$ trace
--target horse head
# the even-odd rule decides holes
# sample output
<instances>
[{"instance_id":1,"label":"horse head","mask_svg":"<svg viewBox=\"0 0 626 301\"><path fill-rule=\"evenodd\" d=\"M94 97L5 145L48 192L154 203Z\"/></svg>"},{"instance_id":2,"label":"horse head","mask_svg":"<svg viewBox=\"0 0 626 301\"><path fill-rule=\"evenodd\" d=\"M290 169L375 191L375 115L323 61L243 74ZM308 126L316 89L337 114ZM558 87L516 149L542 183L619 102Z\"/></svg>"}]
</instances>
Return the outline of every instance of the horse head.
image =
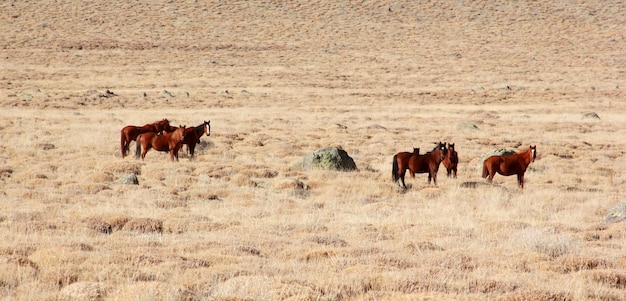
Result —
<instances>
[{"instance_id":1,"label":"horse head","mask_svg":"<svg viewBox=\"0 0 626 301\"><path fill-rule=\"evenodd\" d=\"M419 155L420 148L413 148L413 154Z\"/></svg>"},{"instance_id":2,"label":"horse head","mask_svg":"<svg viewBox=\"0 0 626 301\"><path fill-rule=\"evenodd\" d=\"M433 152L437 154L438 157L439 155L439 162L443 161L445 158L447 154L446 143L439 142L435 148L434 147Z\"/></svg>"},{"instance_id":3,"label":"horse head","mask_svg":"<svg viewBox=\"0 0 626 301\"><path fill-rule=\"evenodd\" d=\"M534 146L530 145L529 149L531 152L531 158L532 162L534 162L536 158L536 145Z\"/></svg>"},{"instance_id":4,"label":"horse head","mask_svg":"<svg viewBox=\"0 0 626 301\"><path fill-rule=\"evenodd\" d=\"M176 138L180 137L180 140L181 142L184 141L184 133L186 126L184 125L179 125L179 127L174 131L175 135Z\"/></svg>"},{"instance_id":5,"label":"horse head","mask_svg":"<svg viewBox=\"0 0 626 301\"><path fill-rule=\"evenodd\" d=\"M204 121L204 130L206 135L209 136L210 136L210 120L208 121Z\"/></svg>"},{"instance_id":6,"label":"horse head","mask_svg":"<svg viewBox=\"0 0 626 301\"><path fill-rule=\"evenodd\" d=\"M447 145L448 151L454 151L455 149L455 144L453 143L448 143Z\"/></svg>"},{"instance_id":7,"label":"horse head","mask_svg":"<svg viewBox=\"0 0 626 301\"><path fill-rule=\"evenodd\" d=\"M157 132L161 132L166 130L170 127L168 119L162 119L156 123L157 128Z\"/></svg>"}]
</instances>

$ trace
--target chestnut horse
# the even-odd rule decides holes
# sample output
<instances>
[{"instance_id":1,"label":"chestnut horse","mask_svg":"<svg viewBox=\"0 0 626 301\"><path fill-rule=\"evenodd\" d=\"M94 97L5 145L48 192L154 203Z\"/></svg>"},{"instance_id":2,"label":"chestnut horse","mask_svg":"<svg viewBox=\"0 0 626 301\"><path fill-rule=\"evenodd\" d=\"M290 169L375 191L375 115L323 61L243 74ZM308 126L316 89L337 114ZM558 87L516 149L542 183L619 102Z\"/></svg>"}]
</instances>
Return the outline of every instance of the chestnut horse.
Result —
<instances>
[{"instance_id":1,"label":"chestnut horse","mask_svg":"<svg viewBox=\"0 0 626 301\"><path fill-rule=\"evenodd\" d=\"M123 159L128 152L130 143L131 142L136 140L138 135L148 132L152 132L157 133L169 128L169 121L166 119L162 119L162 120L149 124L140 127L131 125L125 126L121 131L121 137L120 141L121 153Z\"/></svg>"},{"instance_id":2,"label":"chestnut horse","mask_svg":"<svg viewBox=\"0 0 626 301\"><path fill-rule=\"evenodd\" d=\"M148 132L138 135L136 142L136 157L139 158L140 154L143 161L147 152L152 148L158 151L169 151L171 160L174 161L174 157L178 162L178 151L180 150L184 136L185 126L179 126L176 130L170 133L165 131L162 135L152 132Z\"/></svg>"},{"instance_id":3,"label":"chestnut horse","mask_svg":"<svg viewBox=\"0 0 626 301\"><path fill-rule=\"evenodd\" d=\"M207 136L210 136L210 121L204 121L203 123L195 127L190 127L185 129L183 142L181 143L187 145L187 149L191 156L190 159L194 157L195 148L196 144L200 142L200 137L206 133ZM172 132L178 128L169 126L165 130L165 132Z\"/></svg>"},{"instance_id":4,"label":"chestnut horse","mask_svg":"<svg viewBox=\"0 0 626 301\"><path fill-rule=\"evenodd\" d=\"M448 143L447 150L448 148L447 154L443 162L443 164L447 171L447 177L450 177L453 172L453 177L455 178L457 177L458 155L456 151L455 152L455 147L454 143Z\"/></svg>"},{"instance_id":5,"label":"chestnut horse","mask_svg":"<svg viewBox=\"0 0 626 301\"><path fill-rule=\"evenodd\" d=\"M491 156L484 160L482 176L483 178L487 178L490 183L497 172L498 173L504 176L508 176L516 174L518 183L522 190L524 187L524 175L526 170L530 163L535 161L536 155L536 146L531 146L525 151L516 153L511 155L497 156Z\"/></svg>"},{"instance_id":6,"label":"chestnut horse","mask_svg":"<svg viewBox=\"0 0 626 301\"><path fill-rule=\"evenodd\" d=\"M432 151L422 155L419 154L419 148L414 148L414 152L401 152L395 155L394 154L392 165L392 178L395 183L400 179L402 184L402 187L406 189L407 187L404 180L407 168L408 169L412 178L414 178L416 173L429 173L428 178L428 182L430 185L431 179L436 186L436 178L440 163L442 162L446 155L447 151L445 144L440 142Z\"/></svg>"}]
</instances>

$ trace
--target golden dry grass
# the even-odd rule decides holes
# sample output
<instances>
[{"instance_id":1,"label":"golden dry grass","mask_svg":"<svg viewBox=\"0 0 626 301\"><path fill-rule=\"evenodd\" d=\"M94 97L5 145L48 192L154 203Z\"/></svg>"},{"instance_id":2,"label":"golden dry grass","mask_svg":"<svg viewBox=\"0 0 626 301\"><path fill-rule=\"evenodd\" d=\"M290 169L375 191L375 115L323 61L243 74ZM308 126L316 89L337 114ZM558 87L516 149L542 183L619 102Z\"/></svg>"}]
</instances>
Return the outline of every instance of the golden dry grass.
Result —
<instances>
[{"instance_id":1,"label":"golden dry grass","mask_svg":"<svg viewBox=\"0 0 626 301\"><path fill-rule=\"evenodd\" d=\"M580 1L448 2L415 1L371 2L222 2L14 1L0 3L0 135L0 297L11 300L584 300L622 300L626 292L625 224L604 224L604 216L625 195L626 106L623 91L626 84L626 8L621 1L587 2ZM194 161L182 153L180 162L170 162L168 154L149 151L144 162L119 156L119 129L128 124L140 125L162 119L190 126L211 119L211 137L203 137ZM455 142L461 160L458 179L447 179L440 169L438 187L428 185L424 173L406 181L411 187L403 192L390 180L391 158L395 153L419 147L425 152L437 141ZM514 178L497 175L492 186L480 179L480 156L495 148L521 149L536 143L539 156L526 173L526 190L518 190ZM303 171L289 168L306 153L327 146L341 146L355 159L359 172ZM131 171L138 175L139 186L112 183ZM457 128L462 123L476 124L478 130ZM589 112L596 112L601 119L583 118Z\"/></svg>"}]
</instances>

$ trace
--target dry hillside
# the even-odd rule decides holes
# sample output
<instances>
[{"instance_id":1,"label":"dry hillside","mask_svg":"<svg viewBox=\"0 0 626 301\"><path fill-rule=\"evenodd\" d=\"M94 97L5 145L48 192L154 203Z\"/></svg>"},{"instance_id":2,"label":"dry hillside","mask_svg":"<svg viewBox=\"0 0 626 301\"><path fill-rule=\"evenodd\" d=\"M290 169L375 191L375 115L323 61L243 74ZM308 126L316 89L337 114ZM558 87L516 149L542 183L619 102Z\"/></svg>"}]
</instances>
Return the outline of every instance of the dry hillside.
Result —
<instances>
[{"instance_id":1,"label":"dry hillside","mask_svg":"<svg viewBox=\"0 0 626 301\"><path fill-rule=\"evenodd\" d=\"M619 1L70 1L0 1L0 277L0 297L11 300L624 300L626 293L626 224L605 222L606 213L626 196L626 155L626 5ZM127 125L141 125L165 118L175 125L195 126L210 119L211 134L202 138L192 161L183 149L178 162L170 162L168 154L151 150L143 161L135 159L135 142L128 157L120 157L120 130ZM458 179L448 178L441 166L437 186L428 184L425 173L407 179L407 191L391 181L391 160L395 153L419 147L424 153L440 141L455 143L460 159ZM526 173L526 189L518 189L515 177L496 176L492 185L481 178L481 156L497 147L520 151L537 144L538 156ZM340 145L356 161L357 172L293 169L292 164L313 150ZM137 174L139 185L118 184L114 181L130 173Z\"/></svg>"}]
</instances>

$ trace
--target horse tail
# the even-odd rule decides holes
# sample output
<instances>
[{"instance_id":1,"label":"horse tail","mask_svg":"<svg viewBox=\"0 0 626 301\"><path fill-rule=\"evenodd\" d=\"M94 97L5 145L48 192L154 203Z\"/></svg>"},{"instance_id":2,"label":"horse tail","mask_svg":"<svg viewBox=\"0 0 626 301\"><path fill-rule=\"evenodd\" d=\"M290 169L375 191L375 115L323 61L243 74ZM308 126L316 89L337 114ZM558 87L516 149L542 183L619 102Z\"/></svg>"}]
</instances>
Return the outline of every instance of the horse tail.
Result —
<instances>
[{"instance_id":1,"label":"horse tail","mask_svg":"<svg viewBox=\"0 0 626 301\"><path fill-rule=\"evenodd\" d=\"M126 157L125 156L125 138L124 129L121 130L120 146L122 158Z\"/></svg>"},{"instance_id":2,"label":"horse tail","mask_svg":"<svg viewBox=\"0 0 626 301\"><path fill-rule=\"evenodd\" d=\"M482 178L486 178L489 174L489 172L487 166L488 162L487 164L487 160L486 158L483 162L483 165Z\"/></svg>"},{"instance_id":3,"label":"horse tail","mask_svg":"<svg viewBox=\"0 0 626 301\"><path fill-rule=\"evenodd\" d=\"M392 165L392 178L394 182L398 181L399 179L399 169L397 160L398 154L394 155Z\"/></svg>"},{"instance_id":4,"label":"horse tail","mask_svg":"<svg viewBox=\"0 0 626 301\"><path fill-rule=\"evenodd\" d=\"M141 152L141 140L142 134L141 134L137 136L136 143L136 151L135 155L137 159L140 158Z\"/></svg>"}]
</instances>

